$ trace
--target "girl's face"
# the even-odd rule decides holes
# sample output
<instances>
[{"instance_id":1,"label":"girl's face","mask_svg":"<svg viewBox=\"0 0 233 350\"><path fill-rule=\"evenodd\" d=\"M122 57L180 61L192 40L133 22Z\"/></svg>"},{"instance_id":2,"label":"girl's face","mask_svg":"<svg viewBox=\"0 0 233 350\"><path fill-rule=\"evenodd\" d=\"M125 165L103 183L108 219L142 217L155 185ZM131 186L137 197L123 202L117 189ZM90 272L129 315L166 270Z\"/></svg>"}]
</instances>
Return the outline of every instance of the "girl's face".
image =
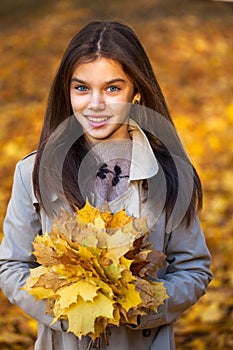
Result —
<instances>
[{"instance_id":1,"label":"girl's face","mask_svg":"<svg viewBox=\"0 0 233 350\"><path fill-rule=\"evenodd\" d=\"M132 83L124 72L120 64L114 60L106 58L99 58L94 61L82 64L77 67L73 73L70 86L70 95L72 108L76 117L82 126L84 131L91 142L101 141L105 139L124 138L129 138L127 127L127 107L123 104L132 102L134 91L134 87Z\"/></svg>"}]
</instances>

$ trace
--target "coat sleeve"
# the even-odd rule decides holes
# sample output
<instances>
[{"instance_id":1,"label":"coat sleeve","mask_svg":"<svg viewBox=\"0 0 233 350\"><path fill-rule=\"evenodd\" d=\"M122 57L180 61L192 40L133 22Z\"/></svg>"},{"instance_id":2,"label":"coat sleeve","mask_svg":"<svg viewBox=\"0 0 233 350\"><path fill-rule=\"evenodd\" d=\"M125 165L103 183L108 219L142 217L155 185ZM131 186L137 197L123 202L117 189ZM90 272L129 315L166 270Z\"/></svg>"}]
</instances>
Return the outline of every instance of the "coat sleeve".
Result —
<instances>
[{"instance_id":1,"label":"coat sleeve","mask_svg":"<svg viewBox=\"0 0 233 350\"><path fill-rule=\"evenodd\" d=\"M4 236L0 248L0 286L6 296L7 296L11 303L16 304L26 313L41 323L56 330L62 330L60 321L51 326L50 325L53 319L49 315L45 313L46 301L39 301L35 302L33 297L20 289L25 283L31 268L38 266L31 252L33 251L32 242L37 234L41 233L41 225L39 215L35 209L33 204L32 193L31 167L29 167L29 161L22 160L17 164L15 172L11 198L8 205L6 216L4 222Z\"/></svg>"},{"instance_id":2,"label":"coat sleeve","mask_svg":"<svg viewBox=\"0 0 233 350\"><path fill-rule=\"evenodd\" d=\"M187 228L181 224L170 235L165 252L167 256L167 264L166 269L162 270L158 280L165 284L169 298L165 300L165 303L158 308L158 313L153 313L149 315L143 316L139 319L139 323L136 329L146 329L156 327L176 321L183 312L191 306L196 303L199 298L205 293L208 285L212 278L212 274L210 268L211 259L199 221L198 217L196 217L191 227Z\"/></svg>"}]
</instances>

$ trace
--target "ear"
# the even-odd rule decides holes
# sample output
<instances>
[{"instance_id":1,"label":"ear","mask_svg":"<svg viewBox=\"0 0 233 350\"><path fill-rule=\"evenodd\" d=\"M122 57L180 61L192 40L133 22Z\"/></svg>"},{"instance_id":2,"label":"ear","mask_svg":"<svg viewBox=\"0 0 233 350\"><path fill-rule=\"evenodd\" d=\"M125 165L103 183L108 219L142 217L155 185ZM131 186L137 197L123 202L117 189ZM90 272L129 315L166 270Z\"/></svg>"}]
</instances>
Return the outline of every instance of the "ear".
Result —
<instances>
[{"instance_id":1,"label":"ear","mask_svg":"<svg viewBox=\"0 0 233 350\"><path fill-rule=\"evenodd\" d=\"M132 103L135 104L139 104L141 99L141 95L138 91L134 96L132 100Z\"/></svg>"}]
</instances>

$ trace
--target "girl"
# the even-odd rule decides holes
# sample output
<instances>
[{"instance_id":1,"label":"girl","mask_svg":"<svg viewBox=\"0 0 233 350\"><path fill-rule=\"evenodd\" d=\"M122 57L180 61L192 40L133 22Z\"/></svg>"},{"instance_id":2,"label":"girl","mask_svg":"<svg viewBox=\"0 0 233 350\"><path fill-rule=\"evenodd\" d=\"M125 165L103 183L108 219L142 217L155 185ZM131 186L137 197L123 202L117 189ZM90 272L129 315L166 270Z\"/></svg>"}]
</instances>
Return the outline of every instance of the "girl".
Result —
<instances>
[{"instance_id":1,"label":"girl","mask_svg":"<svg viewBox=\"0 0 233 350\"><path fill-rule=\"evenodd\" d=\"M210 257L197 215L202 203L202 192L199 177L183 150L171 119L163 96L145 51L131 28L120 22L91 22L74 36L67 48L62 59L51 89L41 135L37 151L25 157L16 166L13 189L4 224L4 237L0 249L0 286L11 302L16 304L38 321L38 338L35 345L35 350L64 350L91 349L99 346L103 349L120 350L175 349L173 330L173 324L181 314L204 294L212 276L209 269ZM38 266L32 254L32 242L36 235L50 231L54 215L58 215L62 207L71 210L76 206L80 208L84 205L86 196L94 206L100 206L106 201L113 212L125 206L129 214L147 217L151 233L150 238L155 248L166 253L166 262L158 275L159 280L165 283L169 297L157 312L139 318L137 327L129 324L108 328L108 343L93 344L89 337L84 337L80 340L67 330L67 323L61 320L51 326L52 317L45 313L45 301L36 301L21 288L29 275L29 269Z\"/></svg>"}]
</instances>

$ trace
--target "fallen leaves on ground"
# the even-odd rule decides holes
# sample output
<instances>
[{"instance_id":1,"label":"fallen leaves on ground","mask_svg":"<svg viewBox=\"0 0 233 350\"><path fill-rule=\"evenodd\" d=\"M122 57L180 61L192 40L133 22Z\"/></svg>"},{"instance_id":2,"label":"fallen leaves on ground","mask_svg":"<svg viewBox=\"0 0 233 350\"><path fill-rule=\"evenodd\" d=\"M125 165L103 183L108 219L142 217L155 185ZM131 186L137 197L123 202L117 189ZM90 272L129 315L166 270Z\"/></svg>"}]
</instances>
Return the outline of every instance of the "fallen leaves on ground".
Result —
<instances>
[{"instance_id":1,"label":"fallen leaves on ground","mask_svg":"<svg viewBox=\"0 0 233 350\"><path fill-rule=\"evenodd\" d=\"M200 1L147 0L142 7L140 1L111 2L108 7L103 3L93 1L87 2L68 0L61 0L48 5L47 1L23 1L25 5L19 7L17 2L3 0L0 5L1 21L2 26L0 35L2 52L0 68L1 78L0 159L0 176L1 180L0 201L0 220L2 224L11 190L13 172L16 161L36 148L42 123L48 89L64 49L64 45L81 26L94 18L122 18L136 30L148 52L160 84L163 90L176 125L190 155L201 176L204 187L204 209L201 216L202 224L213 259L212 267L215 277L205 297L183 315L176 325L176 337L177 349L209 349L220 350L233 348L233 335L231 315L233 302L229 295L233 288L232 250L233 240L232 236L233 228L232 145L233 115L232 92L232 16L232 2ZM4 334L4 342L0 340L0 348L6 350L33 349L33 343L36 336L36 322L25 315L15 305L11 305L1 292L0 297L0 334ZM15 339L12 343L12 334L23 334L26 342ZM211 326L205 314L210 312L214 314ZM216 297L215 305L208 308L213 302L213 293ZM58 31L60 40L56 40ZM200 313L206 317L200 319ZM27 343L30 337L31 345Z\"/></svg>"}]
</instances>

